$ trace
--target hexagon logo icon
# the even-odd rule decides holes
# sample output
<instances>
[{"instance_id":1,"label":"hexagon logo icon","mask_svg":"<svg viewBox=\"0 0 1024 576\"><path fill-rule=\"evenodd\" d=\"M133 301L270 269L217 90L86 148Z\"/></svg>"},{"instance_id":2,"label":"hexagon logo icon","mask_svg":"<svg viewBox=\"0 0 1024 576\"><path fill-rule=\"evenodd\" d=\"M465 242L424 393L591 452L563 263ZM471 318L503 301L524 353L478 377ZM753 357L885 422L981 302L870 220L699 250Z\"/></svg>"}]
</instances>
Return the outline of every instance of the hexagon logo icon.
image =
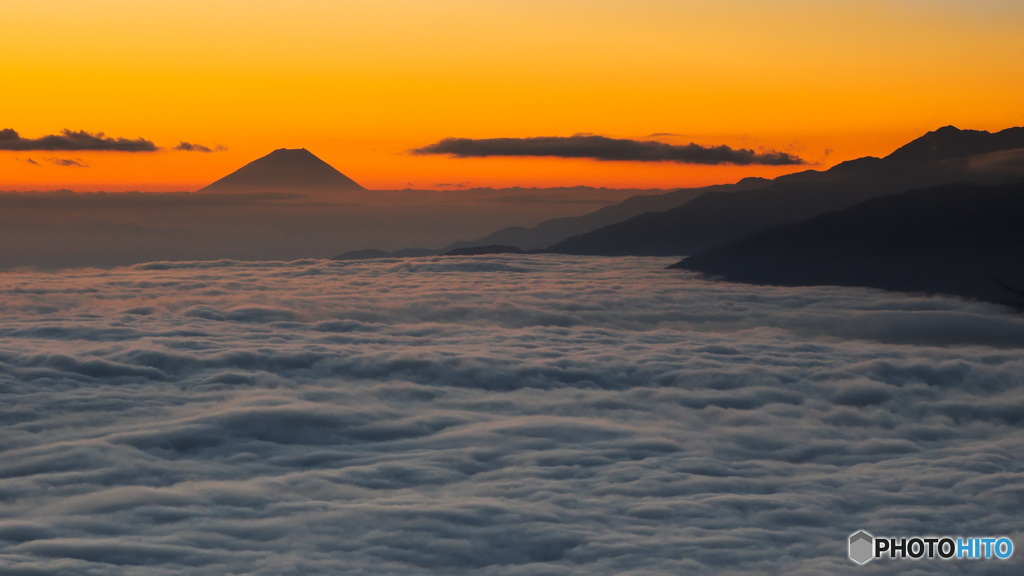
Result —
<instances>
[{"instance_id":1,"label":"hexagon logo icon","mask_svg":"<svg viewBox=\"0 0 1024 576\"><path fill-rule=\"evenodd\" d=\"M849 540L849 547L848 554L850 559L856 563L861 565L865 564L873 558L873 536L862 530L850 535Z\"/></svg>"}]
</instances>

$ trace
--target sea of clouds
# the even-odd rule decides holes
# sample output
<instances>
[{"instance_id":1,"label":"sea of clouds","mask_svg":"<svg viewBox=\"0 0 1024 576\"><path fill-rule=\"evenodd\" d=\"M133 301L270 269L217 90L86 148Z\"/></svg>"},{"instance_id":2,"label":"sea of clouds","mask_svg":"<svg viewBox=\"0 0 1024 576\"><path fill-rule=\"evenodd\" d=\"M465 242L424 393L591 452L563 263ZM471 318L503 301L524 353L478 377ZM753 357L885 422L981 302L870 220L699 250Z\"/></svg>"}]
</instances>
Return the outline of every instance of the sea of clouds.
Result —
<instances>
[{"instance_id":1,"label":"sea of clouds","mask_svg":"<svg viewBox=\"0 0 1024 576\"><path fill-rule=\"evenodd\" d=\"M536 255L334 262L330 261L151 263L121 269L0 273L0 574L249 574L718 575L741 574L1019 574L1023 552L1006 561L889 560L858 567L846 557L847 535L862 528L876 535L1007 535L1024 547L1024 317L996 305L858 289L760 287L712 282L664 267L676 259Z\"/></svg>"}]
</instances>

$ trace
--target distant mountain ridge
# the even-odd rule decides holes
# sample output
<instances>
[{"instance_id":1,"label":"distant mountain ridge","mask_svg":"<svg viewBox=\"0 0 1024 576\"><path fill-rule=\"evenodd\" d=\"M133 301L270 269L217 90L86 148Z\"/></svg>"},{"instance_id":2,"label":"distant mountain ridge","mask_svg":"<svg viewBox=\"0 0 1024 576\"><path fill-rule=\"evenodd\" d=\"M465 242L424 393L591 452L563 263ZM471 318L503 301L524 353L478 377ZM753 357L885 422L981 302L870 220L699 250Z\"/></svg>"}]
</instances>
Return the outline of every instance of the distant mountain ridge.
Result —
<instances>
[{"instance_id":1,"label":"distant mountain ridge","mask_svg":"<svg viewBox=\"0 0 1024 576\"><path fill-rule=\"evenodd\" d=\"M231 193L272 192L309 193L363 191L363 187L304 148L298 149L287 149L281 148L252 162L199 190L200 193Z\"/></svg>"},{"instance_id":2,"label":"distant mountain ridge","mask_svg":"<svg viewBox=\"0 0 1024 576\"><path fill-rule=\"evenodd\" d=\"M707 192L731 192L750 189L765 185L770 180L759 178L746 178L734 184L716 185L697 188L683 188L660 194L650 194L633 196L623 201L580 216L556 218L544 221L532 227L509 227L472 241L459 241L445 247L445 251L479 246L498 245L513 245L525 250L534 250L548 247L567 238L628 219L644 213L662 211L681 206Z\"/></svg>"},{"instance_id":3,"label":"distant mountain ridge","mask_svg":"<svg viewBox=\"0 0 1024 576\"><path fill-rule=\"evenodd\" d=\"M951 126L945 126L922 136L899 148L887 156L886 160L905 164L909 163L934 161L965 157L1011 149L1024 148L1024 127L1014 127L993 133L977 130L964 130Z\"/></svg>"},{"instance_id":4,"label":"distant mountain ridge","mask_svg":"<svg viewBox=\"0 0 1024 576\"><path fill-rule=\"evenodd\" d=\"M572 254L676 256L692 255L742 238L758 231L850 207L870 198L921 188L962 181L991 182L997 175L972 171L968 159L998 151L1024 148L1024 128L1012 128L995 133L945 127L918 138L883 158L866 157L842 163L824 171L806 171L779 177L759 187L730 193L708 192L672 210L644 214L572 237L547 247L545 251Z\"/></svg>"},{"instance_id":5,"label":"distant mountain ridge","mask_svg":"<svg viewBox=\"0 0 1024 576\"><path fill-rule=\"evenodd\" d=\"M1020 298L1005 286L1024 288L1024 180L1002 185L947 185L875 198L857 205L800 222L777 227L685 259L671 267L705 273L727 281L780 285L829 285L862 286L894 290L952 294L992 301L1016 301Z\"/></svg>"}]
</instances>

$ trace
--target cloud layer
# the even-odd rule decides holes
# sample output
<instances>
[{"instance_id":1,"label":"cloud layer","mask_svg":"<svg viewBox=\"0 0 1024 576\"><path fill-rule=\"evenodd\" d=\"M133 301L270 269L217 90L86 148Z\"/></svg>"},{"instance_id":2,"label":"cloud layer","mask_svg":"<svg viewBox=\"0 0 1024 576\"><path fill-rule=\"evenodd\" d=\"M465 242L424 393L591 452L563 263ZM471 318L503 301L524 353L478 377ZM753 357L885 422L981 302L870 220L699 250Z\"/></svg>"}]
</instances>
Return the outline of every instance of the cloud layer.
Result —
<instances>
[{"instance_id":1,"label":"cloud layer","mask_svg":"<svg viewBox=\"0 0 1024 576\"><path fill-rule=\"evenodd\" d=\"M55 274L5 272L0 291L0 451L0 573L188 574L857 574L865 570L846 559L846 537L858 528L881 534L1010 534L1019 545L1024 471L1020 456L1024 421L1024 319L994 306L857 289L756 287L715 283L664 268L673 259L589 258L540 255L335 262L164 262L111 270L81 270ZM957 562L874 562L875 574L963 573ZM980 573L1014 573L1020 555L1008 562L969 565Z\"/></svg>"},{"instance_id":2,"label":"cloud layer","mask_svg":"<svg viewBox=\"0 0 1024 576\"><path fill-rule=\"evenodd\" d=\"M660 142L610 138L596 135L575 135L567 137L494 138L488 139L446 138L436 143L413 150L415 154L449 154L461 158L499 156L542 156L566 158L584 158L605 161L673 162L690 164L783 165L796 165L806 163L798 157L784 152L770 151L757 152L750 149L735 149L724 145L707 147L693 143L686 145L674 145Z\"/></svg>"},{"instance_id":3,"label":"cloud layer","mask_svg":"<svg viewBox=\"0 0 1024 576\"><path fill-rule=\"evenodd\" d=\"M25 266L59 267L112 266L159 260L194 260L227 258L243 260L290 259L313 257L329 258L344 252L369 248L393 251L415 246L441 248L461 238L477 238L512 225L531 225L550 218L571 216L651 190L568 188L537 189L509 188L505 189L453 189L448 191L384 190L318 195L269 193L188 194L182 193L0 193L0 269ZM36 164L47 164L41 157Z\"/></svg>"},{"instance_id":4,"label":"cloud layer","mask_svg":"<svg viewBox=\"0 0 1024 576\"><path fill-rule=\"evenodd\" d=\"M107 137L104 133L90 133L86 131L74 131L65 129L58 135L49 135L34 139L21 137L14 129L0 129L0 150L17 151L107 151L134 152L150 152L158 150L154 143L143 138L132 139Z\"/></svg>"}]
</instances>

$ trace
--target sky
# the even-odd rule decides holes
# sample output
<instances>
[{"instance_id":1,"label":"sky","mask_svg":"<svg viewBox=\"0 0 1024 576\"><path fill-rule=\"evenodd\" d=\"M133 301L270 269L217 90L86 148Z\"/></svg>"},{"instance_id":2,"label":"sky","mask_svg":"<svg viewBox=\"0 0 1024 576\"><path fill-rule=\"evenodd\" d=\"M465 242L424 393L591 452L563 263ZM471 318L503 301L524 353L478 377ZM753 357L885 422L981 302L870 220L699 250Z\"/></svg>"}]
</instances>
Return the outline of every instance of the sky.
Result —
<instances>
[{"instance_id":1,"label":"sky","mask_svg":"<svg viewBox=\"0 0 1024 576\"><path fill-rule=\"evenodd\" d=\"M610 0L381 0L373 2L324 0L185 0L166 2L124 0L5 2L0 27L3 126L27 141L68 132L148 143L150 151L0 150L0 190L194 190L277 148L307 148L370 189L435 188L455 182L471 186L591 186L665 188L733 181L749 175L772 176L867 155L884 155L905 142L946 124L989 131L1024 124L1024 65L1019 38L1024 37L1024 5L1014 0L941 1L907 0L758 1ZM500 155L460 157L438 151L446 139L570 138L577 135L731 149L799 158L800 164L693 164L675 157L647 161Z\"/></svg>"}]
</instances>

